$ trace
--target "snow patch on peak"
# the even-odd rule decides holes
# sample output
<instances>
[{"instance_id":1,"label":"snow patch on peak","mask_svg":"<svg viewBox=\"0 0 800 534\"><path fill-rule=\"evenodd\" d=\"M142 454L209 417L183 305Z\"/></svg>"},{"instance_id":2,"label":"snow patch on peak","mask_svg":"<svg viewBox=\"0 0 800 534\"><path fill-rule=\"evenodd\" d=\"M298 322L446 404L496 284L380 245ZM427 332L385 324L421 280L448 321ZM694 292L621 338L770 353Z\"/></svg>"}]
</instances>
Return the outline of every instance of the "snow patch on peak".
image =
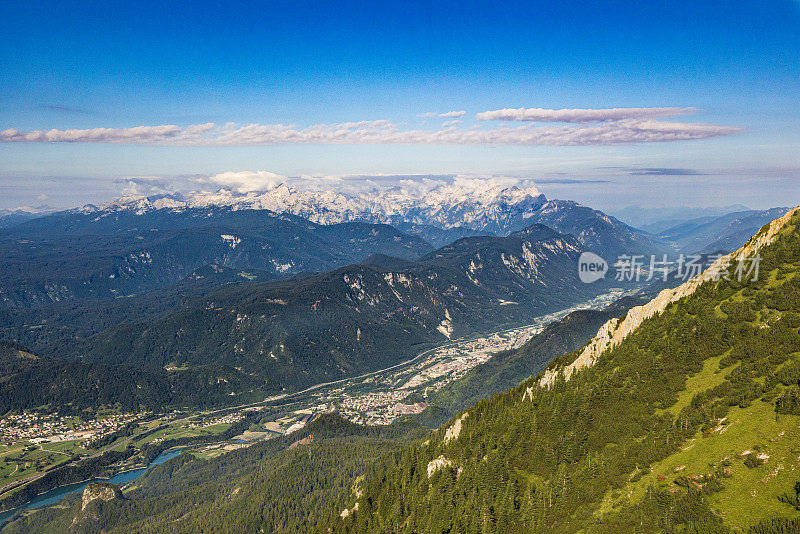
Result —
<instances>
[{"instance_id":1,"label":"snow patch on peak","mask_svg":"<svg viewBox=\"0 0 800 534\"><path fill-rule=\"evenodd\" d=\"M222 207L237 210L251 209L272 211L277 214L287 213L305 218L319 224L331 224L355 221L392 224L403 222L432 225L442 228L467 227L478 230L494 225L502 226L510 215L532 214L548 201L534 186L522 187L493 179L457 177L451 182L437 182L433 184L406 183L390 188L375 188L363 191L340 192L317 189L296 189L284 183L259 191L240 191L226 188L215 191L193 191L185 195L178 193L153 196L131 195L122 197L97 209L100 212L132 211L138 214L164 209L178 211L194 208Z\"/></svg>"}]
</instances>

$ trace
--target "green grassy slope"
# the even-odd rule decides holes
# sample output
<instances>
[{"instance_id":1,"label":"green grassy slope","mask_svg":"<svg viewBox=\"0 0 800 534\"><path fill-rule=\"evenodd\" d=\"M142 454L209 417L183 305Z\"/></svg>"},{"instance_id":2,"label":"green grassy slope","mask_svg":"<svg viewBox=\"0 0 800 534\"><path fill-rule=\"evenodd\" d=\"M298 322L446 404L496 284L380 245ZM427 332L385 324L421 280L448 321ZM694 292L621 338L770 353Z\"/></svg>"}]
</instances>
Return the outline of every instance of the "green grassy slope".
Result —
<instances>
[{"instance_id":1,"label":"green grassy slope","mask_svg":"<svg viewBox=\"0 0 800 534\"><path fill-rule=\"evenodd\" d=\"M534 379L478 404L432 435L430 440L376 466L366 477L356 513L334 525L335 529L356 532L666 532L795 532L800 525L795 483L800 481L800 346L800 217L796 216L782 229L777 240L761 250L761 275L757 281L722 280L705 283L694 294L669 306L665 312L646 321L619 346L603 354L594 366L579 371L566 382L561 377L551 389L533 388L533 398L522 396ZM577 352L558 361L561 366L577 356Z\"/></svg>"}]
</instances>

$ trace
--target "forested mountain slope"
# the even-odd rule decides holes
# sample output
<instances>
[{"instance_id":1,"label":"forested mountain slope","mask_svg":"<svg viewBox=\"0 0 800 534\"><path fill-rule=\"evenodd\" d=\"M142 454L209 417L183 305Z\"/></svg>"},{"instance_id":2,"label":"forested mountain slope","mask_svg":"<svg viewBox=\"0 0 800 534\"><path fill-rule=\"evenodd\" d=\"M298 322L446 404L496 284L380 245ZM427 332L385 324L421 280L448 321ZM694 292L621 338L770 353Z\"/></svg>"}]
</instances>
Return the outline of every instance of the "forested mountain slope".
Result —
<instances>
[{"instance_id":1,"label":"forested mountain slope","mask_svg":"<svg viewBox=\"0 0 800 534\"><path fill-rule=\"evenodd\" d=\"M227 208L209 207L176 211L164 208L141 212L130 209L110 212L78 211L60 212L31 220L0 232L0 305L11 308L43 305L81 299L107 299L167 286L176 283L197 269L212 263L232 268L261 270L270 279L280 279L303 272L328 270L361 261L372 254L381 253L413 260L433 250L432 246L418 237L405 234L388 225L355 222L323 226L295 216L262 210L234 210Z\"/></svg>"},{"instance_id":2,"label":"forested mountain slope","mask_svg":"<svg viewBox=\"0 0 800 534\"><path fill-rule=\"evenodd\" d=\"M134 411L141 409L158 410L168 406L210 406L227 404L242 398L230 394L250 391L262 384L234 369L215 366L205 366L173 374L162 369L144 369L127 365L114 365L38 357L20 345L0 340L0 413L47 406L65 413L78 413L81 409L118 405L125 410Z\"/></svg>"},{"instance_id":3,"label":"forested mountain slope","mask_svg":"<svg viewBox=\"0 0 800 534\"><path fill-rule=\"evenodd\" d=\"M562 309L596 295L613 282L605 281L590 285L579 282L576 268L578 255L584 250L575 239L542 227L532 235L464 238L396 271L368 265L354 265L317 275L282 282L236 284L201 296L162 316L111 327L91 337L59 343L60 354L81 357L83 361L160 368L170 364L191 368L211 364L238 369L242 374L260 381L267 390L289 389L350 376L398 363L419 351L423 346L474 332L524 324L536 316Z\"/></svg>"},{"instance_id":4,"label":"forested mountain slope","mask_svg":"<svg viewBox=\"0 0 800 534\"><path fill-rule=\"evenodd\" d=\"M366 477L356 511L336 524L334 530L361 532L657 532L670 531L713 532L748 531L757 533L797 531L800 516L795 484L800 480L800 388L800 215L794 214L758 232L746 252L761 253L759 279L711 279L683 290L659 312L645 318L615 344L609 342L617 331L609 327L603 349L584 365L574 366L568 381L558 372L540 385L540 376L475 405L433 434L429 440L379 464ZM579 350L554 362L550 369L558 371L584 354Z\"/></svg>"},{"instance_id":5,"label":"forested mountain slope","mask_svg":"<svg viewBox=\"0 0 800 534\"><path fill-rule=\"evenodd\" d=\"M274 533L325 532L327 525L332 524L349 498L355 480L377 459L400 450L410 442L421 439L425 432L418 426L403 424L374 428L358 427L334 415L323 416L296 433L256 444L211 460L198 459L186 453L150 470L136 482L135 487L121 497L105 502L95 502L83 511L79 493L66 498L61 506L39 510L6 526L2 533L125 533L265 532Z\"/></svg>"}]
</instances>

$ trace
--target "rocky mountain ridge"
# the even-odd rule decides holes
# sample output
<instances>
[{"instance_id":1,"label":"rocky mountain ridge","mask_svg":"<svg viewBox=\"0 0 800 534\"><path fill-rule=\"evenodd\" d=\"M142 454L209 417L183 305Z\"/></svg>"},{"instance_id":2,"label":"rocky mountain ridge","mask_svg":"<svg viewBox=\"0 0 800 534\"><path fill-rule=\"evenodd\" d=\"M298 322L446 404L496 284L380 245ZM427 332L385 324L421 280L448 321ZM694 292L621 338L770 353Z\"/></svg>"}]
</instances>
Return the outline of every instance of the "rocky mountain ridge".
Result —
<instances>
[{"instance_id":1,"label":"rocky mountain ridge","mask_svg":"<svg viewBox=\"0 0 800 534\"><path fill-rule=\"evenodd\" d=\"M618 345L647 319L663 311L671 304L694 293L705 282L720 277L722 272L740 259L751 258L758 250L774 241L780 231L800 209L799 205L768 224L737 251L719 258L707 269L678 287L664 290L655 298L646 304L632 308L623 319L613 318L602 326L595 337L589 342L575 361L562 368L548 369L539 380L539 387L547 387L553 384L561 372L566 380L575 372L594 363L602 354ZM525 396L532 395L532 388L527 388Z\"/></svg>"}]
</instances>

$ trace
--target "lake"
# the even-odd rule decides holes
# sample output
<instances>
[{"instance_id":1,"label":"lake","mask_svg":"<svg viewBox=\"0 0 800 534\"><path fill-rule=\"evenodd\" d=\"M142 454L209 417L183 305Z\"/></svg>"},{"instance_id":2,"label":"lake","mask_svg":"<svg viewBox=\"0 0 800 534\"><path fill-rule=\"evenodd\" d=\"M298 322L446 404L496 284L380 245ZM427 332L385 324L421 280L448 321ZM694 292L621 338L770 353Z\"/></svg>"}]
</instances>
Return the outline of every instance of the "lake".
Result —
<instances>
[{"instance_id":1,"label":"lake","mask_svg":"<svg viewBox=\"0 0 800 534\"><path fill-rule=\"evenodd\" d=\"M153 466L163 463L179 454L181 450L170 450L164 452L155 459L145 468L136 469L120 473L107 480L97 478L86 481L61 486L41 494L23 506L0 513L0 525L19 511L32 509L53 504L60 500L67 495L72 493L81 492L89 483L101 480L109 482L118 485L123 485L138 478L148 469Z\"/></svg>"}]
</instances>

